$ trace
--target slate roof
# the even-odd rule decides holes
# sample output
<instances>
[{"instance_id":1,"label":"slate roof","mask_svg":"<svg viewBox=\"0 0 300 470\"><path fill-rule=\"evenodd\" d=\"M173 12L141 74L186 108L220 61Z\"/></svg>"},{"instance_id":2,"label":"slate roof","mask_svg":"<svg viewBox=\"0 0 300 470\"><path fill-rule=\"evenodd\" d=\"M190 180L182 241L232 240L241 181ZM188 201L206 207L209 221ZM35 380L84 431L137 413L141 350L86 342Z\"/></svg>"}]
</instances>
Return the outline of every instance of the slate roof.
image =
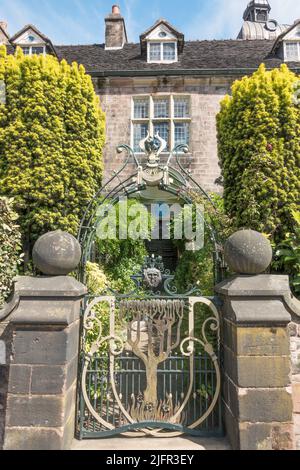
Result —
<instances>
[{"instance_id":1,"label":"slate roof","mask_svg":"<svg viewBox=\"0 0 300 470\"><path fill-rule=\"evenodd\" d=\"M206 73L204 71L215 70L221 72L235 73L241 70L246 73L257 69L261 63L265 63L268 68L274 68L281 65L282 60L271 53L274 44L274 40L216 40L212 41L187 41L177 63L169 64L148 64L145 55L142 56L140 44L126 44L122 50L105 50L104 44L63 46L54 46L59 59L65 59L70 63L74 61L84 65L88 73L97 76L107 76L120 74L130 76L131 73L137 75L161 73L165 72L169 74L175 72L188 74L192 72ZM291 69L300 69L300 63L288 63Z\"/></svg>"}]
</instances>

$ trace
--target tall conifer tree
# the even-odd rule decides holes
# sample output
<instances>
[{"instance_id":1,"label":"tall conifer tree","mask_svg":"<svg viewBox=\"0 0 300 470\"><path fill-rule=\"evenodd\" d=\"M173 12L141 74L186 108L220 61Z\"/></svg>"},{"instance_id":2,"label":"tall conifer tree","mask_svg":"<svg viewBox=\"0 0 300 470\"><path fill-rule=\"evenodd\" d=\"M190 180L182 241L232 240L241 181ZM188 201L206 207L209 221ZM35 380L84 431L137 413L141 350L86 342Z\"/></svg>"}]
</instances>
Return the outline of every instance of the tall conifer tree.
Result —
<instances>
[{"instance_id":1,"label":"tall conifer tree","mask_svg":"<svg viewBox=\"0 0 300 470\"><path fill-rule=\"evenodd\" d=\"M25 57L19 48L14 56L6 55L5 46L0 47L0 80L4 81L6 89L6 103L0 104L0 195L10 196L14 197L25 244L25 251L29 251L38 236L50 230L61 229L76 234L81 217L87 204L101 185L102 173L102 150L105 138L104 134L105 120L90 77L85 72L84 68L75 63L70 66L64 61L60 62L53 56L39 56Z\"/></svg>"}]
</instances>

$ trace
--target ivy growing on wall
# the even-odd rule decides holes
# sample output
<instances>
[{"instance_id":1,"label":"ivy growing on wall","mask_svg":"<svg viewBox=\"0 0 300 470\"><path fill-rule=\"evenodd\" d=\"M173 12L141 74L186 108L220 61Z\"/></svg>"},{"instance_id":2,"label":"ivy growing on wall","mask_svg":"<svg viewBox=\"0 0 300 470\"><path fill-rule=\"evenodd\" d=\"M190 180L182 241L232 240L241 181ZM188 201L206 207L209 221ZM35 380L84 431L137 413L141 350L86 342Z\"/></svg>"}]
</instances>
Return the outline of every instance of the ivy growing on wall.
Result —
<instances>
[{"instance_id":1,"label":"ivy growing on wall","mask_svg":"<svg viewBox=\"0 0 300 470\"><path fill-rule=\"evenodd\" d=\"M224 200L226 213L233 218L237 228L250 228L270 234L275 243L282 241L286 233L293 230L293 212L300 208L300 105L295 102L295 91L299 83L299 78L284 65L269 72L262 64L256 73L235 82L232 88L232 96L226 96L221 105L221 110L217 118L219 156L224 182Z\"/></svg>"},{"instance_id":2,"label":"ivy growing on wall","mask_svg":"<svg viewBox=\"0 0 300 470\"><path fill-rule=\"evenodd\" d=\"M77 233L79 221L87 204L101 185L102 171L102 150L104 143L104 131L105 121L91 79L86 73L83 67L75 63L70 66L65 61L59 62L54 56L24 56L20 48L14 55L7 55L5 47L0 47L0 81L5 82L6 98L0 105L0 194L14 198L22 232L25 250L28 254L37 237L48 231L60 228L73 234Z\"/></svg>"}]
</instances>

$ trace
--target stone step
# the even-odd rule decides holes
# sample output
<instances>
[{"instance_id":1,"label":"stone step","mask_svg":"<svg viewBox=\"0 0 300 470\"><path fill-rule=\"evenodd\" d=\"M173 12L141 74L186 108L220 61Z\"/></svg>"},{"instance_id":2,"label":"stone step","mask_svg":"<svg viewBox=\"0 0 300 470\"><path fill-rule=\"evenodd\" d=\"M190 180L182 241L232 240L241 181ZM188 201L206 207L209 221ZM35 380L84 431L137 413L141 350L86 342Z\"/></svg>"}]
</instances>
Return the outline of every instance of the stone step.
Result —
<instances>
[{"instance_id":1,"label":"stone step","mask_svg":"<svg viewBox=\"0 0 300 470\"><path fill-rule=\"evenodd\" d=\"M95 450L100 451L139 451L143 450L150 451L183 451L218 450L232 450L226 438L201 438L189 437L167 438L137 438L115 437L114 438L93 440L74 440L71 450L78 451L84 450L85 451Z\"/></svg>"}]
</instances>

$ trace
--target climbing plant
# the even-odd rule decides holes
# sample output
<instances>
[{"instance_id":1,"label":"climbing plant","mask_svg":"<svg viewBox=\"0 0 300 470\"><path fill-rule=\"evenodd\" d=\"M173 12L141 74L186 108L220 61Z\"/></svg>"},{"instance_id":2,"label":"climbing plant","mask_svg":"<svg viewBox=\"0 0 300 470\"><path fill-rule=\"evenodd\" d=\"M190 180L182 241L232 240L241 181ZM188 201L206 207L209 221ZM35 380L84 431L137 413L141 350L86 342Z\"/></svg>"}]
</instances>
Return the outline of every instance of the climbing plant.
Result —
<instances>
[{"instance_id":1,"label":"climbing plant","mask_svg":"<svg viewBox=\"0 0 300 470\"><path fill-rule=\"evenodd\" d=\"M24 247L27 255L38 236L45 232L60 228L76 235L84 209L101 184L102 170L102 150L104 143L104 131L105 121L91 79L86 73L84 67L76 64L68 65L66 61L59 62L55 56L24 56L20 49L13 55L7 55L5 47L0 47L0 80L5 87L5 97L0 104L0 194L14 198L21 228Z\"/></svg>"},{"instance_id":2,"label":"climbing plant","mask_svg":"<svg viewBox=\"0 0 300 470\"><path fill-rule=\"evenodd\" d=\"M300 208L300 106L294 96L300 79L284 65L269 72L262 64L257 72L234 83L232 87L232 96L226 96L221 105L221 110L217 118L219 156L224 182L224 200L226 213L233 219L237 228L251 228L269 234L275 243L280 242L285 238L285 233L292 231L294 225L292 212Z\"/></svg>"},{"instance_id":3,"label":"climbing plant","mask_svg":"<svg viewBox=\"0 0 300 470\"><path fill-rule=\"evenodd\" d=\"M12 289L13 279L16 275L22 258L21 253L21 235L17 221L18 217L14 209L14 201L7 198L0 197L0 307L8 297L10 294Z\"/></svg>"},{"instance_id":4,"label":"climbing plant","mask_svg":"<svg viewBox=\"0 0 300 470\"><path fill-rule=\"evenodd\" d=\"M286 233L284 240L278 245L275 254L275 260L274 267L282 270L290 275L292 288L295 294L300 298L300 211L296 212L293 212L294 223L295 223L293 231L289 233Z\"/></svg>"}]
</instances>

